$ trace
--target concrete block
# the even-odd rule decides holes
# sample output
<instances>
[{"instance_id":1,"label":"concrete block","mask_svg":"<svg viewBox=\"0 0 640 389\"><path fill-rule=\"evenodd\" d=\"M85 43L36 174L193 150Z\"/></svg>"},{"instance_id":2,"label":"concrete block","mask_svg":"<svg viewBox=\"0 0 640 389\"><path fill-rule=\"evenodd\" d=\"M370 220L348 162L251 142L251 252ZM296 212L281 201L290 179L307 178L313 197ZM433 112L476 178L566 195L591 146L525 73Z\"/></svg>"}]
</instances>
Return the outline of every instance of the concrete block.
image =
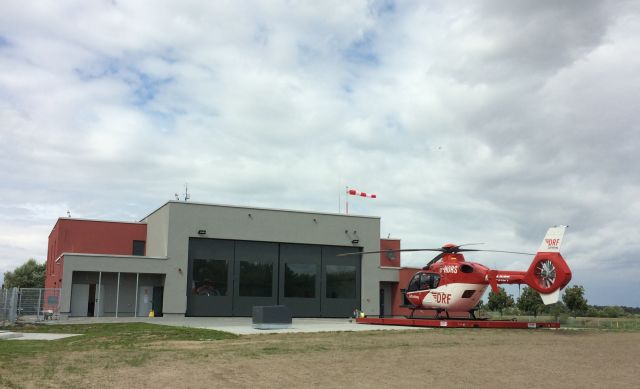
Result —
<instances>
[{"instance_id":1,"label":"concrete block","mask_svg":"<svg viewBox=\"0 0 640 389\"><path fill-rule=\"evenodd\" d=\"M292 323L292 314L289 308L284 305L277 305L273 306L254 306L253 309L252 322L253 328L260 329L279 329L290 328Z\"/></svg>"}]
</instances>

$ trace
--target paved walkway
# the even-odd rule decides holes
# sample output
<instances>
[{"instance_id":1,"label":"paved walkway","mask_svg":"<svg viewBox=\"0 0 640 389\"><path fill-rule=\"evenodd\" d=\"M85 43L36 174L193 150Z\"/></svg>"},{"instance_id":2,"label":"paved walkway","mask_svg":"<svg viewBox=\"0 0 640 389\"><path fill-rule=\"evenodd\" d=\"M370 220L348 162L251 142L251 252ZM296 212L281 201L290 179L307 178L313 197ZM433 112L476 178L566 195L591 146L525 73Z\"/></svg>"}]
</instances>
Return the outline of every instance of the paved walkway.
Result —
<instances>
[{"instance_id":1,"label":"paved walkway","mask_svg":"<svg viewBox=\"0 0 640 389\"><path fill-rule=\"evenodd\" d=\"M348 319L294 318L290 328L278 329L257 329L252 327L252 319L248 317L158 317L154 318L140 317L126 317L122 318L108 317L97 318L89 317L73 318L45 322L49 324L75 324L108 323L143 322L162 325L179 326L219 330L240 335L251 334L288 333L321 332L356 331L389 330L405 330L416 329L419 327L407 327L399 326L358 324Z\"/></svg>"}]
</instances>

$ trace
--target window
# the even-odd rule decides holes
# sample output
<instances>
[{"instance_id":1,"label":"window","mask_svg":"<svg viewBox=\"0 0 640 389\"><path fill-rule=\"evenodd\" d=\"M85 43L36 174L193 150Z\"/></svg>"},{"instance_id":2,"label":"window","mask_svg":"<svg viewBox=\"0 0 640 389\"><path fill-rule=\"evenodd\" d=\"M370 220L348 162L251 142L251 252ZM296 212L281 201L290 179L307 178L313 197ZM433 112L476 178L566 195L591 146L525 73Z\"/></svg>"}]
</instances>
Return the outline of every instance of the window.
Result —
<instances>
[{"instance_id":1,"label":"window","mask_svg":"<svg viewBox=\"0 0 640 389\"><path fill-rule=\"evenodd\" d=\"M440 276L436 274L432 273L422 273L420 279L420 290L424 290L437 288L439 283Z\"/></svg>"},{"instance_id":2,"label":"window","mask_svg":"<svg viewBox=\"0 0 640 389\"><path fill-rule=\"evenodd\" d=\"M411 292L416 291L420 289L420 280L422 273L417 273L419 274L415 274L411 280L407 289L408 292Z\"/></svg>"},{"instance_id":3,"label":"window","mask_svg":"<svg viewBox=\"0 0 640 389\"><path fill-rule=\"evenodd\" d=\"M272 297L273 264L256 261L240 261L239 288L239 296L264 297Z\"/></svg>"},{"instance_id":4,"label":"window","mask_svg":"<svg viewBox=\"0 0 640 389\"><path fill-rule=\"evenodd\" d=\"M316 265L312 264L300 264L286 263L284 271L284 296L288 298L315 298L316 280Z\"/></svg>"},{"instance_id":5,"label":"window","mask_svg":"<svg viewBox=\"0 0 640 389\"><path fill-rule=\"evenodd\" d=\"M357 272L355 266L331 265L326 265L326 298L333 298L352 299L356 298L356 276Z\"/></svg>"},{"instance_id":6,"label":"window","mask_svg":"<svg viewBox=\"0 0 640 389\"><path fill-rule=\"evenodd\" d=\"M192 279L192 295L205 296L227 296L228 265L227 260L199 259L193 260Z\"/></svg>"},{"instance_id":7,"label":"window","mask_svg":"<svg viewBox=\"0 0 640 389\"><path fill-rule=\"evenodd\" d=\"M132 255L137 256L144 256L145 254L145 241L135 240L134 239L133 244Z\"/></svg>"},{"instance_id":8,"label":"window","mask_svg":"<svg viewBox=\"0 0 640 389\"><path fill-rule=\"evenodd\" d=\"M433 289L438 287L440 278L439 274L431 273L417 273L412 278L407 289L408 292L413 292L413 291Z\"/></svg>"}]
</instances>

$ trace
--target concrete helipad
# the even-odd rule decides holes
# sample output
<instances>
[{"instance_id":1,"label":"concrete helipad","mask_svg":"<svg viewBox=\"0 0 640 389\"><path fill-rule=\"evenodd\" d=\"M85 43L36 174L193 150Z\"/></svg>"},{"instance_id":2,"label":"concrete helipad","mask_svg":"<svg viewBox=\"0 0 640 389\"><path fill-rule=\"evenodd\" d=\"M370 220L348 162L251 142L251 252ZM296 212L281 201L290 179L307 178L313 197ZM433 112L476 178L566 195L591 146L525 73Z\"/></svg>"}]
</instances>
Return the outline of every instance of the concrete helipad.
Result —
<instances>
[{"instance_id":1,"label":"concrete helipad","mask_svg":"<svg viewBox=\"0 0 640 389\"><path fill-rule=\"evenodd\" d=\"M67 334L45 333L26 333L14 332L0 331L0 339L3 340L55 340L74 336L78 336L78 334Z\"/></svg>"},{"instance_id":2,"label":"concrete helipad","mask_svg":"<svg viewBox=\"0 0 640 389\"><path fill-rule=\"evenodd\" d=\"M357 324L353 321L346 319L302 318L294 318L290 328L278 329L267 329L263 330L253 328L251 317L161 317L151 318L143 317L137 318L129 317L123 318L103 317L101 318L72 318L46 322L48 324L75 324L108 323L142 322L162 325L179 326L196 328L211 329L228 332L240 335L251 334L286 333L325 332L352 331L399 330L419 329L416 327L408 327L381 325L372 326L372 325Z\"/></svg>"}]
</instances>

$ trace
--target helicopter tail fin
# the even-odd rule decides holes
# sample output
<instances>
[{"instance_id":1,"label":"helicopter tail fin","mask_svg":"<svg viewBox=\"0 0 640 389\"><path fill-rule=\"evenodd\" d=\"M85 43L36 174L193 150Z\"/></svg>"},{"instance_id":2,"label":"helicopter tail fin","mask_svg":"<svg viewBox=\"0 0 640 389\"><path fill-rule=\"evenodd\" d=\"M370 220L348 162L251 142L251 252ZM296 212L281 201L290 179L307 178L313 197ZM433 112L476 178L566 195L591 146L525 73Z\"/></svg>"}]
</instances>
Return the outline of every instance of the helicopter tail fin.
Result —
<instances>
[{"instance_id":1,"label":"helicopter tail fin","mask_svg":"<svg viewBox=\"0 0 640 389\"><path fill-rule=\"evenodd\" d=\"M537 252L523 280L541 295L545 305L552 304L559 301L560 292L571 280L572 274L570 269L559 251L566 230L566 226L557 226L549 228Z\"/></svg>"}]
</instances>

